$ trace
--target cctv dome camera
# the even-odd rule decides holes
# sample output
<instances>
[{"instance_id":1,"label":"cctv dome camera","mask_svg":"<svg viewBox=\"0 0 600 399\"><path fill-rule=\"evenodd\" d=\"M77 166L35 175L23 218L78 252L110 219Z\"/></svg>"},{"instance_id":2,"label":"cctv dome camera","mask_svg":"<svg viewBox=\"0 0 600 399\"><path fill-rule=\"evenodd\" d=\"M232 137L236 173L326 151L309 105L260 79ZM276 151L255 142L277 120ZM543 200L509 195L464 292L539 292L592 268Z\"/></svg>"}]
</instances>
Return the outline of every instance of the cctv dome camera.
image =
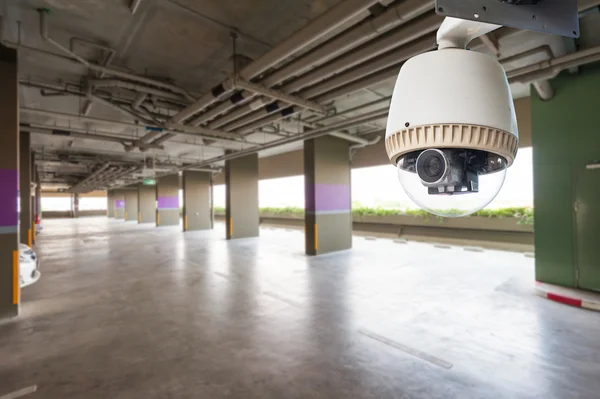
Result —
<instances>
[{"instance_id":1,"label":"cctv dome camera","mask_svg":"<svg viewBox=\"0 0 600 399\"><path fill-rule=\"evenodd\" d=\"M480 210L492 201L503 185L507 168L513 164L518 148L518 129L512 97L505 72L496 60L484 54L465 50L466 44L473 38L497 28L496 25L447 18L438 32L439 50L415 56L404 64L397 79L392 98L387 124L385 145L390 161L397 166L400 183L414 203L429 212L446 217L464 216Z\"/></svg>"}]
</instances>

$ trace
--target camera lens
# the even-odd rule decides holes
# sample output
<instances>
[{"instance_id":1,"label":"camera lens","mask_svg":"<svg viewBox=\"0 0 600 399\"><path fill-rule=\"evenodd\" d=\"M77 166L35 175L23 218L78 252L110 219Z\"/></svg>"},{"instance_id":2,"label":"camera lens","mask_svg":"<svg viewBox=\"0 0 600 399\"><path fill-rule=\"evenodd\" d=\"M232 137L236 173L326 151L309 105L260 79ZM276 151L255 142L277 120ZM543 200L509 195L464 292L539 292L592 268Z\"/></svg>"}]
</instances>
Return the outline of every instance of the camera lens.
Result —
<instances>
[{"instance_id":1,"label":"camera lens","mask_svg":"<svg viewBox=\"0 0 600 399\"><path fill-rule=\"evenodd\" d=\"M426 183L435 183L441 180L446 173L448 164L446 156L441 151L434 149L430 149L422 152L417 159L416 170L420 179Z\"/></svg>"}]
</instances>

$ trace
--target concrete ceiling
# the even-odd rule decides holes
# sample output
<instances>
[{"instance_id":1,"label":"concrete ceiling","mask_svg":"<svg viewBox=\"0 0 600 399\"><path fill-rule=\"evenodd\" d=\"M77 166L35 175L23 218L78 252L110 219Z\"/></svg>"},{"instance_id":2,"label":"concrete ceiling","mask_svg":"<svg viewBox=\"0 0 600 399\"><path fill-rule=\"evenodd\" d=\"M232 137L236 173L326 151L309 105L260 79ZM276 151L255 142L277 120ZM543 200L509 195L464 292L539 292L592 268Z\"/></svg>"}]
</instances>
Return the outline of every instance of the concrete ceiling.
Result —
<instances>
[{"instance_id":1,"label":"concrete ceiling","mask_svg":"<svg viewBox=\"0 0 600 399\"><path fill-rule=\"evenodd\" d=\"M110 67L174 84L199 97L233 73L233 41L230 33L237 32L236 52L249 62L258 58L289 36L337 4L341 0L202 0L142 0L133 14L130 0L4 0L0 10L3 16L3 40L22 44L56 54L61 52L41 38L38 8L48 8L48 35L66 48L74 37L114 49L115 54ZM293 118L246 135L247 142L210 142L191 135L179 135L164 143L164 149L154 149L144 153L137 151L126 152L123 144L78 138L34 134L32 140L34 150L38 153L39 167L46 181L74 183L93 171L93 164L110 160L121 162L139 162L150 157L164 164L179 165L193 163L222 155L226 149L239 150L302 132L303 126ZM36 51L21 49L19 56L20 81L64 86L68 84L79 85L91 73L82 65ZM49 125L59 128L81 129L87 132L137 140L146 134L146 129L132 117L96 101L88 112L90 117L129 122L130 127L26 114L22 114L22 123ZM540 33L509 31L505 36L500 36L500 59L546 44L550 46L556 57L575 50L574 41ZM22 85L20 95L21 107L81 115L88 101L85 97L69 95L43 95L39 88ZM330 106L338 113L391 95L395 77L337 99ZM72 50L86 60L102 64L108 54L75 38ZM540 54L505 65L506 71L544 60ZM260 157L302 148L302 141L261 152ZM347 131L353 134L385 128L385 119ZM365 13L323 37L311 46L317 46L369 14ZM514 84L512 88L515 98L529 96L529 85ZM111 91L111 96L131 96L130 91ZM358 114L350 113L331 122L339 121ZM362 109L361 113L386 106L381 104L370 109ZM484 45L474 50L491 53ZM380 2L385 7L393 2L389 0ZM79 156L84 162L75 163ZM303 118L312 115L305 112Z\"/></svg>"}]
</instances>

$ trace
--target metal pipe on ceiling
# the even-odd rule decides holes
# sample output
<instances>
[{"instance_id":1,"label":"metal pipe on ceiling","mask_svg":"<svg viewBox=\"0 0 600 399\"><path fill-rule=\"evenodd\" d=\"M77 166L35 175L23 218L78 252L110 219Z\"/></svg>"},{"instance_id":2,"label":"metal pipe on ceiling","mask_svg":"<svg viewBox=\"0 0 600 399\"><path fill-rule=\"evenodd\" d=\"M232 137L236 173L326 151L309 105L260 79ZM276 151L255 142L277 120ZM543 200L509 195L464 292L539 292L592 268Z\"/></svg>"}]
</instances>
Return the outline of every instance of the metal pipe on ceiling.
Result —
<instances>
[{"instance_id":1,"label":"metal pipe on ceiling","mask_svg":"<svg viewBox=\"0 0 600 399\"><path fill-rule=\"evenodd\" d=\"M436 45L435 40L430 43L428 34L436 31L441 24L442 18L433 13L418 18L414 23L404 25L400 28L362 46L356 50L352 51L321 67L317 68L295 80L282 86L277 90L289 93L294 92L325 79L391 50L398 47L411 49L410 53L415 54L433 49ZM228 123L235 121L238 115L245 115L252 112L248 104L232 112L211 122L210 126L224 126L223 122ZM327 80L321 84L311 87L311 90L320 90L327 85ZM360 74L354 74L351 69L345 76L346 80L355 75L359 78ZM248 116L245 120L256 120L256 116ZM415 40L419 41L421 47L411 44ZM428 39L420 39L426 34ZM321 101L311 98L318 103L322 103ZM366 71L361 71L363 77ZM224 129L229 130L226 124Z\"/></svg>"},{"instance_id":2,"label":"metal pipe on ceiling","mask_svg":"<svg viewBox=\"0 0 600 399\"><path fill-rule=\"evenodd\" d=\"M332 136L346 140L358 144L364 145L368 145L370 141L364 138L352 134L341 132L333 132L328 135Z\"/></svg>"},{"instance_id":3,"label":"metal pipe on ceiling","mask_svg":"<svg viewBox=\"0 0 600 399\"><path fill-rule=\"evenodd\" d=\"M224 142L247 142L243 137L235 133L219 132L205 128L188 126L172 125L174 127L182 130L175 130L169 127L165 128L154 125L141 125L133 123L105 119L66 113L21 107L20 111L27 114L56 118L60 118L82 122L106 124L128 128L141 129L149 128L160 129L165 133L169 133L182 134ZM225 134L227 137L218 136L215 134Z\"/></svg>"},{"instance_id":4,"label":"metal pipe on ceiling","mask_svg":"<svg viewBox=\"0 0 600 399\"><path fill-rule=\"evenodd\" d=\"M239 105L242 105L253 99L257 95L254 93L252 93L246 90L242 90L242 91L232 94L229 99L216 106L192 120L189 124L193 126L198 126L211 120Z\"/></svg>"},{"instance_id":5,"label":"metal pipe on ceiling","mask_svg":"<svg viewBox=\"0 0 600 399\"><path fill-rule=\"evenodd\" d=\"M320 84L308 88L299 92L299 95L305 98L314 98L322 94L349 83L360 78L407 60L412 57L426 51L435 49L437 47L435 34L428 34L422 38L403 46L380 57L377 57L370 61L364 63L353 69L338 74Z\"/></svg>"},{"instance_id":6,"label":"metal pipe on ceiling","mask_svg":"<svg viewBox=\"0 0 600 399\"><path fill-rule=\"evenodd\" d=\"M309 46L315 42L368 10L373 5L379 0L344 0L339 3L280 43L280 44L240 71L239 76L247 80L251 80L287 58ZM234 89L230 78L186 108L173 118L175 122L180 123L200 112Z\"/></svg>"},{"instance_id":7,"label":"metal pipe on ceiling","mask_svg":"<svg viewBox=\"0 0 600 399\"><path fill-rule=\"evenodd\" d=\"M560 71L578 64L584 59L600 54L600 45L579 51L555 58L530 65L507 72L507 78L512 79L542 70L554 70L558 74ZM565 68L564 65L571 65ZM518 79L515 81L522 81Z\"/></svg>"},{"instance_id":8,"label":"metal pipe on ceiling","mask_svg":"<svg viewBox=\"0 0 600 399\"><path fill-rule=\"evenodd\" d=\"M40 34L43 40L49 43L64 53L69 55L71 60L75 60L90 69L102 73L136 81L157 87L161 87L183 95L191 101L195 101L195 97L180 87L170 84L147 78L137 75L116 70L89 62L72 51L49 37L48 32L48 9L39 9L40 21Z\"/></svg>"},{"instance_id":9,"label":"metal pipe on ceiling","mask_svg":"<svg viewBox=\"0 0 600 399\"><path fill-rule=\"evenodd\" d=\"M358 126L378 120L387 117L388 110L379 110L351 118L350 119L307 132L273 141L262 145L208 159L197 163L186 165L177 169L157 176L158 177L175 173L179 171L188 170L210 166L215 163L238 158L283 145L305 140L316 138L350 128Z\"/></svg>"},{"instance_id":10,"label":"metal pipe on ceiling","mask_svg":"<svg viewBox=\"0 0 600 399\"><path fill-rule=\"evenodd\" d=\"M165 90L161 90L143 85L116 79L92 79L88 82L94 89L99 88L122 88L155 96L165 99L172 100L184 105L189 103L182 95Z\"/></svg>"},{"instance_id":11,"label":"metal pipe on ceiling","mask_svg":"<svg viewBox=\"0 0 600 399\"><path fill-rule=\"evenodd\" d=\"M354 50L319 68L314 69L289 83L282 86L280 90L288 93L292 93L326 79L340 72L351 68L380 55L418 39L427 34L437 31L443 20L443 18L434 13L430 13L419 18L413 22L402 26Z\"/></svg>"},{"instance_id":12,"label":"metal pipe on ceiling","mask_svg":"<svg viewBox=\"0 0 600 399\"><path fill-rule=\"evenodd\" d=\"M68 189L67 192L74 193L80 192L78 190L84 187L99 176L100 175L107 169L112 165L110 163L106 163L102 165L88 176L73 186Z\"/></svg>"},{"instance_id":13,"label":"metal pipe on ceiling","mask_svg":"<svg viewBox=\"0 0 600 399\"><path fill-rule=\"evenodd\" d=\"M391 99L391 95L377 100L354 107L347 109L343 111L334 113L330 115L317 119L309 121L315 124L325 122L338 117L342 117L348 114L363 110L371 107L386 104L389 106Z\"/></svg>"},{"instance_id":14,"label":"metal pipe on ceiling","mask_svg":"<svg viewBox=\"0 0 600 399\"><path fill-rule=\"evenodd\" d=\"M291 77L301 75L309 70L337 57L385 32L403 24L417 17L430 11L434 8L434 1L428 0L405 0L389 6L379 16L370 16L354 28L346 31L306 54L297 58L282 68L269 75L261 81L262 86L271 87L278 84Z\"/></svg>"},{"instance_id":15,"label":"metal pipe on ceiling","mask_svg":"<svg viewBox=\"0 0 600 399\"><path fill-rule=\"evenodd\" d=\"M20 127L20 131L28 132L36 134L48 135L61 138L61 137L68 138L70 137L100 141L118 143L123 145L132 144L137 140L135 138L117 137L106 132L95 132L91 133L87 130L83 129L78 129L70 127L61 127L46 125L34 124L22 125ZM165 148L159 145L151 144L150 148L163 150Z\"/></svg>"}]
</instances>

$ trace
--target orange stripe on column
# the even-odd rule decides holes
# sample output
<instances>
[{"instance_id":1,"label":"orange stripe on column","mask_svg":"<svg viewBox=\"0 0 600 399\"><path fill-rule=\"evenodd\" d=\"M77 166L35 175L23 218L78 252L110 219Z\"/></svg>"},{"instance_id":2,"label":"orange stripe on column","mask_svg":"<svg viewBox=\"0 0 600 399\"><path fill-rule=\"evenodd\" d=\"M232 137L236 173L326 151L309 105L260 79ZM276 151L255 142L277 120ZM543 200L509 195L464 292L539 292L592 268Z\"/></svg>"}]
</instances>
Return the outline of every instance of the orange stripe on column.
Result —
<instances>
[{"instance_id":1,"label":"orange stripe on column","mask_svg":"<svg viewBox=\"0 0 600 399\"><path fill-rule=\"evenodd\" d=\"M141 223L141 212L138 212L138 223Z\"/></svg>"},{"instance_id":2,"label":"orange stripe on column","mask_svg":"<svg viewBox=\"0 0 600 399\"><path fill-rule=\"evenodd\" d=\"M232 218L230 218L229 221L229 234L230 238L231 238L233 234L232 225Z\"/></svg>"},{"instance_id":3,"label":"orange stripe on column","mask_svg":"<svg viewBox=\"0 0 600 399\"><path fill-rule=\"evenodd\" d=\"M28 229L28 246L31 247L32 247L33 243L32 245L32 230L30 229Z\"/></svg>"},{"instance_id":4,"label":"orange stripe on column","mask_svg":"<svg viewBox=\"0 0 600 399\"><path fill-rule=\"evenodd\" d=\"M19 273L19 251L14 249L13 254L13 304L18 306L20 298Z\"/></svg>"},{"instance_id":5,"label":"orange stripe on column","mask_svg":"<svg viewBox=\"0 0 600 399\"><path fill-rule=\"evenodd\" d=\"M188 218L187 214L184 218L184 231L187 231L188 229Z\"/></svg>"}]
</instances>

